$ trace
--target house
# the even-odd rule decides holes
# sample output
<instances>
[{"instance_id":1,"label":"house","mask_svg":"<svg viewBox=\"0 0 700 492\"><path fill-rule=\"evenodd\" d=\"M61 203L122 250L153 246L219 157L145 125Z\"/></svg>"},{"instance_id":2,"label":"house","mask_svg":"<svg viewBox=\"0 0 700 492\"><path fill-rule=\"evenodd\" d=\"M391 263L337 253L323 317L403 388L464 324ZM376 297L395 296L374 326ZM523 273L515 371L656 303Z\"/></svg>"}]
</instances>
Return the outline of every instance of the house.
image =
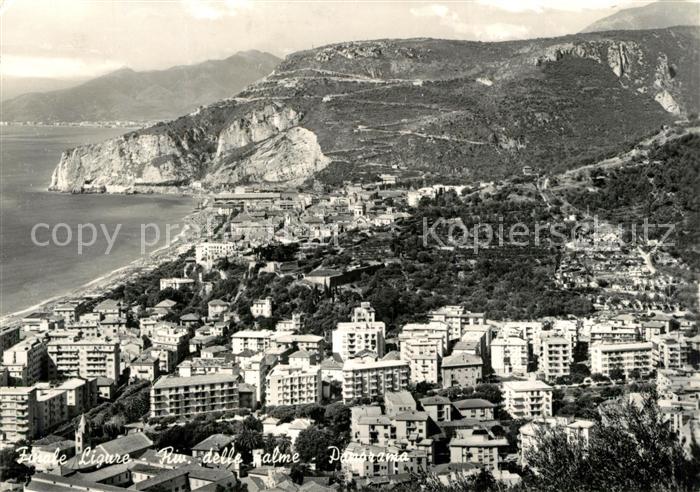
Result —
<instances>
[{"instance_id":1,"label":"house","mask_svg":"<svg viewBox=\"0 0 700 492\"><path fill-rule=\"evenodd\" d=\"M235 440L235 436L228 435L218 433L220 434L213 434L192 447L192 456L196 458L203 458L207 456L211 457L218 456L234 448Z\"/></svg>"},{"instance_id":2,"label":"house","mask_svg":"<svg viewBox=\"0 0 700 492\"><path fill-rule=\"evenodd\" d=\"M488 421L490 420L494 420L494 411L496 405L486 400L480 399L464 399L453 402L453 406L461 416L463 418Z\"/></svg>"},{"instance_id":3,"label":"house","mask_svg":"<svg viewBox=\"0 0 700 492\"><path fill-rule=\"evenodd\" d=\"M384 394L384 402L387 416L392 417L401 413L416 411L417 405L411 393L405 390L388 392Z\"/></svg>"},{"instance_id":4,"label":"house","mask_svg":"<svg viewBox=\"0 0 700 492\"><path fill-rule=\"evenodd\" d=\"M170 289L179 290L186 287L192 287L195 282L193 279L187 278L160 278L160 290Z\"/></svg>"},{"instance_id":5,"label":"house","mask_svg":"<svg viewBox=\"0 0 700 492\"><path fill-rule=\"evenodd\" d=\"M430 397L426 397L419 400L424 411L427 412L434 422L444 422L453 420L451 412L452 408L452 403L448 398L441 396L432 396Z\"/></svg>"},{"instance_id":6,"label":"house","mask_svg":"<svg viewBox=\"0 0 700 492\"><path fill-rule=\"evenodd\" d=\"M443 388L448 388L454 386L475 386L483 379L483 361L481 357L465 353L462 353L446 357L442 361L442 384Z\"/></svg>"},{"instance_id":7,"label":"house","mask_svg":"<svg viewBox=\"0 0 700 492\"><path fill-rule=\"evenodd\" d=\"M499 467L499 449L504 449L508 447L508 442L506 438L497 438L490 429L479 427L467 429L459 429L455 431L455 436L449 441L450 457L450 463L472 463L486 470L497 470Z\"/></svg>"},{"instance_id":8,"label":"house","mask_svg":"<svg viewBox=\"0 0 700 492\"><path fill-rule=\"evenodd\" d=\"M207 303L208 309L207 317L211 320L215 319L219 319L225 315L229 310L229 304L219 299L215 299Z\"/></svg>"},{"instance_id":9,"label":"house","mask_svg":"<svg viewBox=\"0 0 700 492\"><path fill-rule=\"evenodd\" d=\"M268 297L262 299L258 299L254 301L251 307L251 312L254 318L263 317L268 318L272 316L272 298Z\"/></svg>"}]
</instances>

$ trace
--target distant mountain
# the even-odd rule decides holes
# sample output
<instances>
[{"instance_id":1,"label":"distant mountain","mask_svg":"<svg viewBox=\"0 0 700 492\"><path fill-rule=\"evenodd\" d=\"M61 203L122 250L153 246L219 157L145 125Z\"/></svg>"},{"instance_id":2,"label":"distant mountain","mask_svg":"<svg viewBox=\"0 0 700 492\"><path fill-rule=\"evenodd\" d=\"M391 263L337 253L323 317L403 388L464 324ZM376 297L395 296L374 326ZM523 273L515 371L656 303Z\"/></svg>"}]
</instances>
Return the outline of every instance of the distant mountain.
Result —
<instances>
[{"instance_id":1,"label":"distant mountain","mask_svg":"<svg viewBox=\"0 0 700 492\"><path fill-rule=\"evenodd\" d=\"M87 78L69 79L35 78L31 77L18 77L8 76L0 74L0 100L3 101L11 99L23 94L38 92L44 92L65 89L76 86L87 81Z\"/></svg>"},{"instance_id":2,"label":"distant mountain","mask_svg":"<svg viewBox=\"0 0 700 492\"><path fill-rule=\"evenodd\" d=\"M684 25L700 26L700 3L674 0L663 0L640 7L625 9L597 21L582 30L583 33L616 30L630 30L653 29Z\"/></svg>"},{"instance_id":3,"label":"distant mountain","mask_svg":"<svg viewBox=\"0 0 700 492\"><path fill-rule=\"evenodd\" d=\"M173 67L165 70L137 72L127 68L115 71L72 88L42 93L25 94L1 103L0 119L6 121L25 121L64 122L121 120L142 121L170 119L192 111L199 107L234 95L250 84L270 74L280 60L271 54L257 51L245 51L222 60L207 61L199 64Z\"/></svg>"},{"instance_id":4,"label":"distant mountain","mask_svg":"<svg viewBox=\"0 0 700 492\"><path fill-rule=\"evenodd\" d=\"M315 178L328 184L347 180L374 180L379 173L464 183L497 179L521 173L525 165L550 173L577 167L618 153L684 116L696 113L700 107L700 27L676 27L667 29L580 34L554 38L491 43L430 39L398 39L340 43L289 55L272 74L229 99L205 107L194 113L97 144L84 145L64 152L51 180L52 190L79 191L86 185L110 191L162 191L192 184L216 191L237 183L267 183L277 186L294 186Z\"/></svg>"}]
</instances>

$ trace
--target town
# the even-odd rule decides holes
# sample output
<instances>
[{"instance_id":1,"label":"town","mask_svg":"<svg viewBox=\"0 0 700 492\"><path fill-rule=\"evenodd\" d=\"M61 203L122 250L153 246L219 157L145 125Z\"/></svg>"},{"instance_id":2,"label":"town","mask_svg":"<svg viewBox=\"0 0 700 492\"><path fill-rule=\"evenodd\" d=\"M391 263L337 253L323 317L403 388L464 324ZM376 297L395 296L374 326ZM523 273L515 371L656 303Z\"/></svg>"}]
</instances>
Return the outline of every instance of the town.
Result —
<instances>
[{"instance_id":1,"label":"town","mask_svg":"<svg viewBox=\"0 0 700 492\"><path fill-rule=\"evenodd\" d=\"M518 312L497 292L483 302L451 302L459 289L479 290L468 272L478 261L459 245L418 245L417 256L406 249L422 235L409 227L437 207L483 207L490 197L519 195L566 222L572 222L573 206L554 208L535 171L526 168L516 181L470 185L406 184L390 173L369 184L347 184L335 190L295 191L241 187L206 196L198 212L215 224L172 261L115 290L51 305L51 310L34 312L0 331L0 431L3 457L13 476L5 479L2 490L178 491L247 490L325 491L410 484L418 474L429 473L443 483L486 472L505 487L518 485L542 429L556 429L584 442L600 423L600 408L638 401L651 391L660 410L686 450L700 435L700 337L693 309L679 293L690 284L650 265L638 248L628 248L613 229L583 233L559 248L560 261L551 267L550 293L568 295L557 313L537 310L537 299L513 303ZM453 257L452 269L423 281L413 294L430 301L397 311L385 283L393 271L408 277L411 257ZM655 260L668 265L678 261L659 248Z\"/></svg>"}]
</instances>

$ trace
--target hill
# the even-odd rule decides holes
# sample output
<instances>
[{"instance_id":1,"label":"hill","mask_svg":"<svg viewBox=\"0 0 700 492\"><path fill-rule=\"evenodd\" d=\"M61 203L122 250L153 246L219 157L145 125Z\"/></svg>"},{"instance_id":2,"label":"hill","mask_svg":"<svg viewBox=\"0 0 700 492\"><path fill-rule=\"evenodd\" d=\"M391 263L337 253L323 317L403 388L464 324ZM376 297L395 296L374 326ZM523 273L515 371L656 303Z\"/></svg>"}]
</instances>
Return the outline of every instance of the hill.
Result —
<instances>
[{"instance_id":1,"label":"hill","mask_svg":"<svg viewBox=\"0 0 700 492\"><path fill-rule=\"evenodd\" d=\"M700 4L693 2L688 2L673 0L662 0L640 7L625 9L597 21L585 28L580 32L597 32L615 30L634 30L664 28L675 26L688 25L696 26L700 25Z\"/></svg>"},{"instance_id":2,"label":"hill","mask_svg":"<svg viewBox=\"0 0 700 492\"><path fill-rule=\"evenodd\" d=\"M255 50L236 54L223 60L207 61L199 64L173 67L166 70L137 72L127 68L118 70L71 88L42 93L25 94L2 102L2 121L77 122L82 121L149 121L174 118L197 108L234 95L245 87L269 74L281 60L272 55Z\"/></svg>"},{"instance_id":3,"label":"hill","mask_svg":"<svg viewBox=\"0 0 700 492\"><path fill-rule=\"evenodd\" d=\"M51 181L51 190L79 191L85 183L107 187L107 191L143 190L162 191L168 186L200 182L205 188L220 189L242 181L296 186L313 177L329 183L350 179L374 179L379 172L457 180L494 179L518 173L526 165L551 173L582 165L617 152L700 107L700 29L684 27L660 30L595 33L544 39L491 43L427 39L383 40L337 44L289 55L267 78L245 89L234 98L216 103L187 116L99 144L83 146L64 153Z\"/></svg>"}]
</instances>

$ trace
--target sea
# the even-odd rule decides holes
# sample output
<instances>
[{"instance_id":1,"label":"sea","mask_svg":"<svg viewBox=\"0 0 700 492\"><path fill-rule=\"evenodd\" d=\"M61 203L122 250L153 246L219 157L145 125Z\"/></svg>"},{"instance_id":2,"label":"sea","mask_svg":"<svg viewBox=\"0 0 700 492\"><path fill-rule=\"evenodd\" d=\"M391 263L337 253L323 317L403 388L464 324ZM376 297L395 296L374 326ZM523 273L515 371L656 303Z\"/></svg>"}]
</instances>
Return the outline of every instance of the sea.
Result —
<instances>
[{"instance_id":1,"label":"sea","mask_svg":"<svg viewBox=\"0 0 700 492\"><path fill-rule=\"evenodd\" d=\"M63 151L81 144L98 142L125 133L128 129L116 128L50 126L0 126L0 316L25 310L53 297L65 294L91 281L138 259L144 249L146 253L167 245L166 225L170 225L171 237L176 234L186 215L192 212L194 205L192 198L172 195L116 195L96 194L74 195L47 191L52 172ZM141 240L142 227L146 232L146 241ZM156 227L160 232L160 240L156 236ZM77 239L82 234L82 247Z\"/></svg>"}]
</instances>

